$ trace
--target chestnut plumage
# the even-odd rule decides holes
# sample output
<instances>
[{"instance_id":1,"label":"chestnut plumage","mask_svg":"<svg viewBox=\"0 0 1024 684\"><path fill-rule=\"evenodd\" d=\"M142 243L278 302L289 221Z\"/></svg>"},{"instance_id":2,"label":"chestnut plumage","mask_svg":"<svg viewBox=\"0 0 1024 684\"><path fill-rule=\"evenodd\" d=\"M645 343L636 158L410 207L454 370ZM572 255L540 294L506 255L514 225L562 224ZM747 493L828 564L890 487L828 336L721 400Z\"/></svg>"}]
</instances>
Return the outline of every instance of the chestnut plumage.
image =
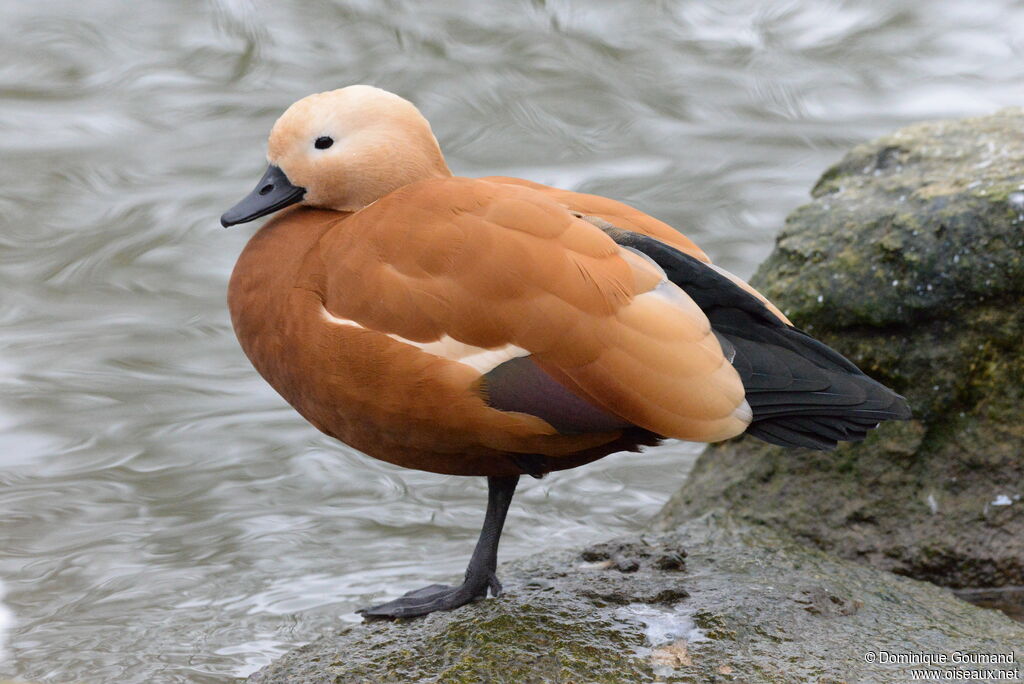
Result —
<instances>
[{"instance_id":1,"label":"chestnut plumage","mask_svg":"<svg viewBox=\"0 0 1024 684\"><path fill-rule=\"evenodd\" d=\"M829 449L839 441L861 439L877 422L910 416L902 398L866 376L841 355L793 327L782 313L744 281L715 266L693 242L662 222L617 201L503 177L471 179L452 176L425 118L403 98L368 86L355 86L299 100L274 125L268 150L273 176L226 216L225 224L240 222L294 202L257 231L240 257L228 287L232 322L243 349L262 376L313 426L371 456L409 468L489 478L489 506L483 532L462 586L429 587L365 612L368 617L402 617L453 608L500 588L494 573L498 538L517 478L577 466L616 451L635 450L669 437L710 443L746 433L777 444Z\"/></svg>"}]
</instances>

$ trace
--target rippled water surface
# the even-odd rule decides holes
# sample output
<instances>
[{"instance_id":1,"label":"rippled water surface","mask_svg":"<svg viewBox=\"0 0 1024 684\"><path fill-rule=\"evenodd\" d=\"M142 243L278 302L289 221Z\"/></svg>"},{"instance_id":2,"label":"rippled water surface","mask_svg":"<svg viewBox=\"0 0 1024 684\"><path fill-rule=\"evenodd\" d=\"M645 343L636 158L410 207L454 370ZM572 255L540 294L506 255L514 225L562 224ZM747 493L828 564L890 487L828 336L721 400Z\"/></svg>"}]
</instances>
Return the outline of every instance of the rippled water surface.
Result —
<instances>
[{"instance_id":1,"label":"rippled water surface","mask_svg":"<svg viewBox=\"0 0 1024 684\"><path fill-rule=\"evenodd\" d=\"M803 201L817 174L852 144L918 119L983 113L1024 101L1024 3L1005 0L726 2L475 2L222 0L218 2L0 1L0 580L5 585L0 630L7 629L0 675L55 682L215 682L245 675L281 651L354 616L355 608L431 581L449 581L462 570L476 535L485 495L483 482L404 471L366 458L317 434L258 379L234 341L223 298L229 271L253 227L221 230L216 217L251 187L262 171L265 135L282 109L304 94L357 82L378 84L414 100L428 115L456 173L515 175L623 199L685 230L726 267L748 276L768 251L785 214ZM513 506L502 558L639 528L683 480L696 448L676 443L640 456L621 456L525 485Z\"/></svg>"}]
</instances>

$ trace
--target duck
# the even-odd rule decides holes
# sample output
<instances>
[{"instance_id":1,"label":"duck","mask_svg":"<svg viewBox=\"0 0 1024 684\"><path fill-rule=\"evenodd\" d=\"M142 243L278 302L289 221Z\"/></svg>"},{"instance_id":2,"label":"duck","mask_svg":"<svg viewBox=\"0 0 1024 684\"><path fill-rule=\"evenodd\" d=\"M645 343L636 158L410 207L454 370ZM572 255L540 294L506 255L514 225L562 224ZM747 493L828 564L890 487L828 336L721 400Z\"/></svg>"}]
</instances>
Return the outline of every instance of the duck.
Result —
<instances>
[{"instance_id":1,"label":"duck","mask_svg":"<svg viewBox=\"0 0 1024 684\"><path fill-rule=\"evenodd\" d=\"M411 101L370 85L354 85L302 98L286 109L270 130L266 171L251 192L220 217L225 228L274 214L251 238L237 260L228 287L228 309L240 346L257 371L302 417L325 434L371 457L396 465L441 474L487 478L488 498L482 528L461 584L434 584L360 611L365 620L405 618L454 609L503 590L496 573L499 539L519 479L577 467L617 452L641 452L668 439L713 443L745 435L785 447L831 450L840 442L861 440L883 421L909 419L905 398L869 377L839 353L794 326L782 311L749 284L717 265L683 233L623 202L510 177L462 178L451 173L429 123Z\"/></svg>"}]
</instances>

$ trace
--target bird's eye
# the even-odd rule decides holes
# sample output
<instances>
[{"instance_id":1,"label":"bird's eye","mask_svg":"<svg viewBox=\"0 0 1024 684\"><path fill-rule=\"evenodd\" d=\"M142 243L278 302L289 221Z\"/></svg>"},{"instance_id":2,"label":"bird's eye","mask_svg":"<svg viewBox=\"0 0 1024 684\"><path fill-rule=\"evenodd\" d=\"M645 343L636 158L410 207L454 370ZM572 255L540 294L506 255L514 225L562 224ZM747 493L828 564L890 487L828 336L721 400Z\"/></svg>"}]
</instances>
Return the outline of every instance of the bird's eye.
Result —
<instances>
[{"instance_id":1,"label":"bird's eye","mask_svg":"<svg viewBox=\"0 0 1024 684\"><path fill-rule=\"evenodd\" d=\"M322 136L317 138L314 144L315 148L320 149L326 149L332 146L334 142L333 138L326 136Z\"/></svg>"}]
</instances>

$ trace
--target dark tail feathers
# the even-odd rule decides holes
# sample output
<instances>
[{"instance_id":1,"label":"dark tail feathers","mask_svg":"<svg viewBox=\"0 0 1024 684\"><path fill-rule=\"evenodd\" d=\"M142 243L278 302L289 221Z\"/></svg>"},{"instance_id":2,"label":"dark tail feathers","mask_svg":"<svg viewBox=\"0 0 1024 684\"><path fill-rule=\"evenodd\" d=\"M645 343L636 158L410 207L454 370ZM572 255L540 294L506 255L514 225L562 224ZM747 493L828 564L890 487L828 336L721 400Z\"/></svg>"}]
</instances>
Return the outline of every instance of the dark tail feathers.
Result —
<instances>
[{"instance_id":1,"label":"dark tail feathers","mask_svg":"<svg viewBox=\"0 0 1024 684\"><path fill-rule=\"evenodd\" d=\"M911 413L903 397L865 375L856 366L832 349L794 327L759 328L756 339L715 330L726 353L733 354L732 363L741 377L754 418L746 433L773 444L825 450L834 449L839 441L860 441L883 420L908 419Z\"/></svg>"}]
</instances>

